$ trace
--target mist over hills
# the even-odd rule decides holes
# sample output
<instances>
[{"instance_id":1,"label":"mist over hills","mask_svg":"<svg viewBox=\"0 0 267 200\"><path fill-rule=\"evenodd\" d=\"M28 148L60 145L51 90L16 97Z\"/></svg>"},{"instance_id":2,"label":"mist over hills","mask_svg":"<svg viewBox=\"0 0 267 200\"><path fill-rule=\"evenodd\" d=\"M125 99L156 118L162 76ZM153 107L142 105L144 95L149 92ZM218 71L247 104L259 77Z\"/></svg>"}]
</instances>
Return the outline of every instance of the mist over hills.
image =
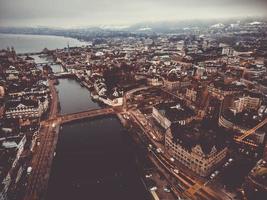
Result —
<instances>
[{"instance_id":1,"label":"mist over hills","mask_svg":"<svg viewBox=\"0 0 267 200\"><path fill-rule=\"evenodd\" d=\"M74 28L67 28L45 27L40 26L36 27L0 27L0 33L17 34L26 34L49 35L63 36L70 37L74 37L80 39L85 39L85 40L99 36L130 36L133 34L171 34L184 32L186 30L192 30L196 29L199 30L203 30L214 25L218 24L226 26L237 23L241 24L254 22L258 21L266 23L267 19L263 18L255 17L256 18L249 17L251 18L233 19L221 19L199 20L190 20L172 21L152 22L148 22L138 23L133 25L127 26L115 26L109 25L103 26L80 27Z\"/></svg>"}]
</instances>

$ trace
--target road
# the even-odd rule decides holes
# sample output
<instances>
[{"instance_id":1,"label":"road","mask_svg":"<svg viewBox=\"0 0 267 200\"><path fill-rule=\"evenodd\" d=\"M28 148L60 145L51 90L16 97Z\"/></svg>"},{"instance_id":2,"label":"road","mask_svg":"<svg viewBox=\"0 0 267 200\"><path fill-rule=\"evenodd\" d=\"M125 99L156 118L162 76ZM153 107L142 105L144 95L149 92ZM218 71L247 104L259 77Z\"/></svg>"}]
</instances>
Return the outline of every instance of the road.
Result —
<instances>
[{"instance_id":1,"label":"road","mask_svg":"<svg viewBox=\"0 0 267 200\"><path fill-rule=\"evenodd\" d=\"M50 123L52 124L41 125L39 136L40 136L40 146L35 147L33 156L31 164L32 170L27 183L27 188L25 193L24 200L37 200L44 199L47 189L49 176L52 164L53 158L53 154L54 154L58 137L59 129L58 125L54 123ZM52 99L49 114L49 118L51 119L56 117L58 112L58 97L57 92L54 86L54 82L49 79L49 85L51 93Z\"/></svg>"},{"instance_id":2,"label":"road","mask_svg":"<svg viewBox=\"0 0 267 200\"><path fill-rule=\"evenodd\" d=\"M152 160L157 161L160 166L169 174L174 178L172 185L174 190L176 190L177 195L181 196L185 196L191 199L208 199L206 200L212 199L216 200L223 199L229 199L229 197L221 191L214 191L206 185L204 181L196 180L195 177L192 177L187 174L179 169L179 173L175 173L174 170L177 166L171 161L169 156L165 153L161 153L161 154L151 151L150 156ZM164 149L164 146L159 142L157 142L161 139L151 135L154 129L152 127L145 125L149 122L144 123L145 117L141 116L140 112L132 110L128 112L137 125L138 124L141 129L146 135L149 140L156 150L158 148ZM177 188L176 182L180 183L180 188Z\"/></svg>"}]
</instances>

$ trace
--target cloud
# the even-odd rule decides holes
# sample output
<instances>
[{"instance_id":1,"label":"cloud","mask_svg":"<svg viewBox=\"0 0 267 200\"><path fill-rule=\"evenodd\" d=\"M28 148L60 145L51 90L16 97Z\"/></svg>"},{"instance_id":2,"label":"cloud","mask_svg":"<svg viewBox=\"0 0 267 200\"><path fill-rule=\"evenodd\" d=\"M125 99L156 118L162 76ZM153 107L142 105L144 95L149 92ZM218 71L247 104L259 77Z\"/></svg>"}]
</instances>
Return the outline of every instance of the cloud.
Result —
<instances>
[{"instance_id":1,"label":"cloud","mask_svg":"<svg viewBox=\"0 0 267 200\"><path fill-rule=\"evenodd\" d=\"M58 26L62 27L71 26L85 26L101 24L130 24L145 21L156 21L186 19L220 18L259 15L265 15L267 4L266 0L137 0L133 1L125 0L48 0L0 0L0 25L9 26L34 26L38 25L47 26Z\"/></svg>"}]
</instances>

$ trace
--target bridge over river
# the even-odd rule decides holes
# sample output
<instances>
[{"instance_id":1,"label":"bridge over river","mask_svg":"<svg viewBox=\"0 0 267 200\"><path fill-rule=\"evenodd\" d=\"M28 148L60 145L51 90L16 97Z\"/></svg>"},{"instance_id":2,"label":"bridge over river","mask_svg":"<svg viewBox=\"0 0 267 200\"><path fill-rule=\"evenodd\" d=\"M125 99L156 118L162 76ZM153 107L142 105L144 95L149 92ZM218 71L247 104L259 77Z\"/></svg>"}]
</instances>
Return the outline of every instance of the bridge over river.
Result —
<instances>
[{"instance_id":1,"label":"bridge over river","mask_svg":"<svg viewBox=\"0 0 267 200\"><path fill-rule=\"evenodd\" d=\"M97 109L74 113L70 114L60 115L56 116L42 122L41 121L41 126L39 135L40 139L40 144L36 146L31 164L32 170L31 174L29 176L26 191L23 200L44 200L45 198L51 169L58 138L59 132L59 125L62 124L71 122L77 120L88 118L112 114L116 112L111 108L105 108L101 109Z\"/></svg>"},{"instance_id":2,"label":"bridge over river","mask_svg":"<svg viewBox=\"0 0 267 200\"><path fill-rule=\"evenodd\" d=\"M48 65L51 66L52 65L61 64L57 62L44 62L42 63L36 63L37 66L40 67Z\"/></svg>"},{"instance_id":3,"label":"bridge over river","mask_svg":"<svg viewBox=\"0 0 267 200\"><path fill-rule=\"evenodd\" d=\"M101 109L96 109L85 111L75 113L60 115L54 118L46 120L46 121L41 122L42 125L50 125L51 123L62 124L70 122L87 118L97 117L97 116L113 114L115 113L113 108L105 108Z\"/></svg>"}]
</instances>

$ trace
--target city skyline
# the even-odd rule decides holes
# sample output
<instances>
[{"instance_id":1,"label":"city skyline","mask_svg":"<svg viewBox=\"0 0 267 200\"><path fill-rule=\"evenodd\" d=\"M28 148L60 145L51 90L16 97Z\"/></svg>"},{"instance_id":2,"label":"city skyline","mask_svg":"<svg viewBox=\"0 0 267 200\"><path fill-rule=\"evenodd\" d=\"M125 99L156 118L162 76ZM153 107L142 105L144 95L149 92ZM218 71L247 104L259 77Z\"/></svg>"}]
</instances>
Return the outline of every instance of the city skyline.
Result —
<instances>
[{"instance_id":1,"label":"city skyline","mask_svg":"<svg viewBox=\"0 0 267 200\"><path fill-rule=\"evenodd\" d=\"M258 0L254 1L248 0L243 1L239 0L230 1L230 0L215 1L209 0L202 1L192 0L169 0L165 1L159 0L149 0L129 2L124 0L114 0L112 1L102 0L95 2L91 0L65 1L61 0L53 1L26 0L20 1L16 0L12 1L0 0L0 26L12 26L27 27L42 26L66 28L71 28L97 26L102 26L107 25L118 28L123 28L137 23L188 20L224 19L228 18L257 17L266 17L265 13L267 6L266 0Z\"/></svg>"}]
</instances>

